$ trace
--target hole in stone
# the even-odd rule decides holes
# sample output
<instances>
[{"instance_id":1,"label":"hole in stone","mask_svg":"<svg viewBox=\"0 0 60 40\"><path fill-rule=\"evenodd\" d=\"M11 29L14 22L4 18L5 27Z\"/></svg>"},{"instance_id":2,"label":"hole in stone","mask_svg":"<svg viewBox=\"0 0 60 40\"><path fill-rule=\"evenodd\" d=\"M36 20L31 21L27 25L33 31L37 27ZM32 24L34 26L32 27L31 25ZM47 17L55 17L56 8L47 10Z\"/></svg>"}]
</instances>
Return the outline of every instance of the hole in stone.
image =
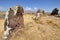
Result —
<instances>
[{"instance_id":1,"label":"hole in stone","mask_svg":"<svg viewBox=\"0 0 60 40\"><path fill-rule=\"evenodd\" d=\"M16 24L16 26L17 26L17 25Z\"/></svg>"}]
</instances>

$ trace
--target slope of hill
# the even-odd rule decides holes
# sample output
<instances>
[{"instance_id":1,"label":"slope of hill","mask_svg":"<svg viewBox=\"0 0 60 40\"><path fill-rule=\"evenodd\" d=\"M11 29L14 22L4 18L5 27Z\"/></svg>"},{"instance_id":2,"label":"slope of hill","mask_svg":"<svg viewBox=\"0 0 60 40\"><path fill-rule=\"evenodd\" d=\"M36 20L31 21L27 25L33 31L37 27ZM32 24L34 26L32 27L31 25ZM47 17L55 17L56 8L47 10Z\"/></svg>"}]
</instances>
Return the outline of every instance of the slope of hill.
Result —
<instances>
[{"instance_id":1,"label":"slope of hill","mask_svg":"<svg viewBox=\"0 0 60 40\"><path fill-rule=\"evenodd\" d=\"M1 12L0 10L0 18L4 18L5 16L5 11Z\"/></svg>"},{"instance_id":2,"label":"slope of hill","mask_svg":"<svg viewBox=\"0 0 60 40\"><path fill-rule=\"evenodd\" d=\"M35 16L31 14L24 14L24 22L25 28L23 29L18 29L17 32L13 33L13 36L9 39L12 40L60 40L60 18L52 16L43 16L41 17L37 20L36 21L32 19L34 18L31 18ZM1 27L0 31L1 29L0 34L0 40L3 32L3 26L4 20L2 19L0 19L0 29Z\"/></svg>"}]
</instances>

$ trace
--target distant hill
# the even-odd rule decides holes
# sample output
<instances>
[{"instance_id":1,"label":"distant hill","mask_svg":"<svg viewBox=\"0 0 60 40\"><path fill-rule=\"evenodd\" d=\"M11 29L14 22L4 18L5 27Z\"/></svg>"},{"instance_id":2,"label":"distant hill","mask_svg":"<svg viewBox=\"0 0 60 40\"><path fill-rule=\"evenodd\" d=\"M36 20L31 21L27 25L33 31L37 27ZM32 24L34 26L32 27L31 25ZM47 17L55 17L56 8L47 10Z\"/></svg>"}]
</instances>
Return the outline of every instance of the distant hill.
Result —
<instances>
[{"instance_id":1,"label":"distant hill","mask_svg":"<svg viewBox=\"0 0 60 40\"><path fill-rule=\"evenodd\" d=\"M0 11L0 18L4 18L5 17L5 13L7 12L4 11Z\"/></svg>"}]
</instances>

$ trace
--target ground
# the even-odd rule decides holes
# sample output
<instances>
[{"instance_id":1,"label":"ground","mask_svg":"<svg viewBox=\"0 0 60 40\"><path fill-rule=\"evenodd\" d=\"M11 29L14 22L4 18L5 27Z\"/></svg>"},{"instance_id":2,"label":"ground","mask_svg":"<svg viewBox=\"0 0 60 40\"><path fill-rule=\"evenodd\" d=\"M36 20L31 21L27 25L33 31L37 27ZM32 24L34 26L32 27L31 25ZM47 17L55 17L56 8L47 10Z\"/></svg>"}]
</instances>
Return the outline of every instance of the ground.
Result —
<instances>
[{"instance_id":1,"label":"ground","mask_svg":"<svg viewBox=\"0 0 60 40\"><path fill-rule=\"evenodd\" d=\"M21 31L18 31L15 33L14 34L11 38L10 40L60 40L60 18L59 17L49 16L43 16L41 17L37 20L33 20L32 16L33 17L35 16L31 14L24 14L24 21L25 29L18 29ZM0 19L0 40L2 39L3 32L4 26L4 19Z\"/></svg>"},{"instance_id":2,"label":"ground","mask_svg":"<svg viewBox=\"0 0 60 40\"><path fill-rule=\"evenodd\" d=\"M4 19L1 18L0 21L0 40L1 40L1 37L2 39L4 28L3 30L4 26Z\"/></svg>"}]
</instances>

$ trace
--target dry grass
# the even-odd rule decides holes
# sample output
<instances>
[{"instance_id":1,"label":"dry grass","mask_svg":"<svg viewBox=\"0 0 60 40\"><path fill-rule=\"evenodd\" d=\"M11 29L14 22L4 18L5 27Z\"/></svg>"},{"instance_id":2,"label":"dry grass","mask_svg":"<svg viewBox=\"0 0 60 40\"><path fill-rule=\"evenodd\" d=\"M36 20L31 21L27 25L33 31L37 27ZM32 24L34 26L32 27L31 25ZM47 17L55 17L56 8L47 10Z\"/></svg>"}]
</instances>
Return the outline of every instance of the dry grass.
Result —
<instances>
[{"instance_id":1,"label":"dry grass","mask_svg":"<svg viewBox=\"0 0 60 40\"><path fill-rule=\"evenodd\" d=\"M3 31L4 23L4 19L0 19L0 40L2 39Z\"/></svg>"},{"instance_id":2,"label":"dry grass","mask_svg":"<svg viewBox=\"0 0 60 40\"><path fill-rule=\"evenodd\" d=\"M40 18L38 18L40 19L36 21L31 18L35 15L28 14L24 14L24 19L25 29L17 29L19 30L15 33L13 33L13 36L9 39L12 40L60 40L60 18L52 16L43 16ZM1 38L3 31L3 27L4 19L0 19L0 40L1 40Z\"/></svg>"}]
</instances>

